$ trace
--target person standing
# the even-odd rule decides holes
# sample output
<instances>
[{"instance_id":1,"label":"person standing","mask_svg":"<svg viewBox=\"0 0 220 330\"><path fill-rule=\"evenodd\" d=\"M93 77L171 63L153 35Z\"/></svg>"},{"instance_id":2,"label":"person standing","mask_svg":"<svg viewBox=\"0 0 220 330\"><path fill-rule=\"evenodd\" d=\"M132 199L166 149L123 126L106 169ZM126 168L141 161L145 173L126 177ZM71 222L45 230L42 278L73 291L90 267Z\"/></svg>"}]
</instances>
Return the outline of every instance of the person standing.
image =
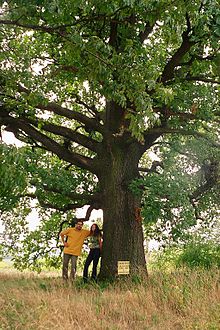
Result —
<instances>
[{"instance_id":1,"label":"person standing","mask_svg":"<svg viewBox=\"0 0 220 330\"><path fill-rule=\"evenodd\" d=\"M88 282L88 270L91 263L93 261L93 265L91 279L95 280L96 282L97 276L97 268L100 256L102 256L101 255L102 235L99 227L96 223L91 226L90 232L89 245L90 250L86 260L85 263L83 273L83 278L84 282Z\"/></svg>"},{"instance_id":2,"label":"person standing","mask_svg":"<svg viewBox=\"0 0 220 330\"><path fill-rule=\"evenodd\" d=\"M61 239L64 245L63 257L62 278L65 280L69 279L68 278L68 267L70 259L71 261L71 268L70 277L72 280L75 279L76 272L77 260L78 257L81 253L83 244L85 239L91 234L89 230L86 230L82 229L83 225L83 221L79 220L76 223L75 227L68 228L62 231L60 234Z\"/></svg>"}]
</instances>

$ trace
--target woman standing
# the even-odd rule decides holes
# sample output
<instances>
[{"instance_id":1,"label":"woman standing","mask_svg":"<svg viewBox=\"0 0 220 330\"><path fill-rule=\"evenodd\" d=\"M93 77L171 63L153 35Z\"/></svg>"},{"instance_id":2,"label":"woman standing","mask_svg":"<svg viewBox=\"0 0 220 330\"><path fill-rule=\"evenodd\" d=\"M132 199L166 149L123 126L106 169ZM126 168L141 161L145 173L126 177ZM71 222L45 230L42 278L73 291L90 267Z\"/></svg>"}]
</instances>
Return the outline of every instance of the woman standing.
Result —
<instances>
[{"instance_id":1,"label":"woman standing","mask_svg":"<svg viewBox=\"0 0 220 330\"><path fill-rule=\"evenodd\" d=\"M84 265L83 276L84 282L87 282L88 278L88 269L91 263L93 261L93 265L91 279L96 280L97 278L97 267L101 253L102 236L101 231L98 225L97 224L93 224L90 229L89 246L90 250Z\"/></svg>"}]
</instances>

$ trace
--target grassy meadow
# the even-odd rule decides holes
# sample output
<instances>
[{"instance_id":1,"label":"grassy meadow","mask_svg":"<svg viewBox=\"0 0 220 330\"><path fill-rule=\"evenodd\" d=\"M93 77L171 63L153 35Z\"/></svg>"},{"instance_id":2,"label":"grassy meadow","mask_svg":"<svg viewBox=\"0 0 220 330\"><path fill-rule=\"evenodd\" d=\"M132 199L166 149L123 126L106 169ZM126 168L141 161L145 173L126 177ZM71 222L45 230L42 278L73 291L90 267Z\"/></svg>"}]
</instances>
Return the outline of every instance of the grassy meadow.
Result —
<instances>
[{"instance_id":1,"label":"grassy meadow","mask_svg":"<svg viewBox=\"0 0 220 330\"><path fill-rule=\"evenodd\" d=\"M120 279L113 284L106 283L94 284L83 284L80 277L73 283L63 283L59 273L45 273L38 275L28 272L19 273L12 268L0 265L0 330L10 330L47 330L51 329L80 330L92 329L115 330L129 329L140 330L181 330L185 329L202 330L220 330L220 301L219 270L194 270L184 269L166 273L151 271L148 277L140 282L139 278L135 278L131 281Z\"/></svg>"}]
</instances>

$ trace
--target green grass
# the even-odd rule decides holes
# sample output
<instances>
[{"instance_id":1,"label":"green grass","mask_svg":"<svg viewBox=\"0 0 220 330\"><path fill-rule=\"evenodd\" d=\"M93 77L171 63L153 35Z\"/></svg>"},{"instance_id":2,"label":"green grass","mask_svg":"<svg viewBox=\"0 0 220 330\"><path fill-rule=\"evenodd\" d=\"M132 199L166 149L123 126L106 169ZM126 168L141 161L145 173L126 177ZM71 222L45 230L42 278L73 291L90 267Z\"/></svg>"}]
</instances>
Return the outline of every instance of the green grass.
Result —
<instances>
[{"instance_id":1,"label":"green grass","mask_svg":"<svg viewBox=\"0 0 220 330\"><path fill-rule=\"evenodd\" d=\"M75 282L64 283L60 277L51 273L38 275L26 272L20 273L6 267L0 269L0 330L28 330L53 329L78 330L82 329L121 330L131 329L138 330L197 330L220 330L220 304L219 271L215 269L208 271L183 269L171 273L153 272L144 280L119 280L114 283L105 282L84 284L81 277L77 278Z\"/></svg>"}]
</instances>

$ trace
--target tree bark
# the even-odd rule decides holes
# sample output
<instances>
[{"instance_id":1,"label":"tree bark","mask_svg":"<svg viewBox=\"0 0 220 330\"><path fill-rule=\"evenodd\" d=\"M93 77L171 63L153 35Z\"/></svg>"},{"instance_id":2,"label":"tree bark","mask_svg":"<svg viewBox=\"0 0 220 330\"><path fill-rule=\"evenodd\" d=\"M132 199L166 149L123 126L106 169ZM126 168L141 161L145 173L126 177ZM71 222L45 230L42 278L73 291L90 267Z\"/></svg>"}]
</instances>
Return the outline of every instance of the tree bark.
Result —
<instances>
[{"instance_id":1,"label":"tree bark","mask_svg":"<svg viewBox=\"0 0 220 330\"><path fill-rule=\"evenodd\" d=\"M103 248L100 275L101 279L107 278L112 279L116 277L118 273L118 261L130 261L130 276L139 273L147 273L144 250L144 242L142 226L140 219L136 219L135 214L135 209L140 206L140 200L133 194L129 188L129 184L138 176L138 163L141 153L138 143L134 143L128 146L116 142L111 144L109 152L108 150L102 160L102 174L100 178L100 182L104 192L103 197Z\"/></svg>"}]
</instances>

